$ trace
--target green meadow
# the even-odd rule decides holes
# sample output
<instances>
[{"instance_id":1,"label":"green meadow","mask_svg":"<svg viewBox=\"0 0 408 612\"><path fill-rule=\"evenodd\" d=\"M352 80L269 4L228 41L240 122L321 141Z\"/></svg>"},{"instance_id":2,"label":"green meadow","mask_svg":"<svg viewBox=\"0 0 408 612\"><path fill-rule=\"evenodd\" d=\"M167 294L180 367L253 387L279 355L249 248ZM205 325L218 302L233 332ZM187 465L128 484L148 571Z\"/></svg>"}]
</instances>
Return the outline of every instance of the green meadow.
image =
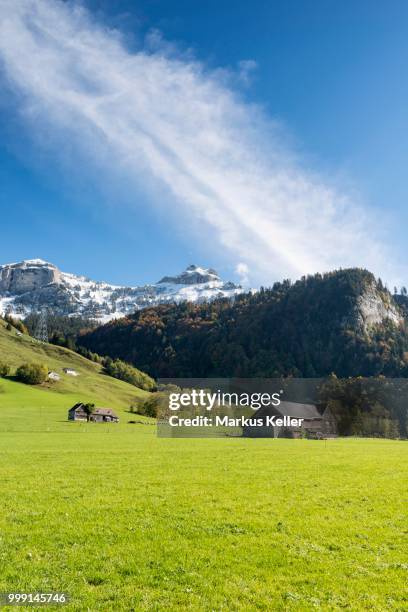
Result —
<instances>
[{"instance_id":1,"label":"green meadow","mask_svg":"<svg viewBox=\"0 0 408 612\"><path fill-rule=\"evenodd\" d=\"M255 439L157 439L154 421L131 415L125 410L137 389L104 376L98 366L67 351L57 358L54 347L39 347L24 338L24 350L47 351L55 369L73 358L81 374L76 381L65 380L49 388L33 388L8 380L0 380L0 470L1 474L0 553L0 591L37 592L65 591L72 597L65 610L226 610L404 610L408 609L407 579L407 517L408 445L401 440L341 439L327 441ZM67 422L67 410L74 401L95 398L104 405L115 406L122 420L117 424ZM0 359L5 357L4 349L11 337L0 333Z\"/></svg>"},{"instance_id":2,"label":"green meadow","mask_svg":"<svg viewBox=\"0 0 408 612\"><path fill-rule=\"evenodd\" d=\"M152 423L128 424L125 415L120 424L67 423L64 405L30 405L25 393L26 408L8 402L18 383L8 383L0 399L2 430L0 437L1 494L0 591L67 591L71 597L70 610L245 610L249 609L280 610L403 610L407 608L407 530L406 503L407 479L407 444L396 441L344 439L331 441L224 439L158 439Z\"/></svg>"}]
</instances>

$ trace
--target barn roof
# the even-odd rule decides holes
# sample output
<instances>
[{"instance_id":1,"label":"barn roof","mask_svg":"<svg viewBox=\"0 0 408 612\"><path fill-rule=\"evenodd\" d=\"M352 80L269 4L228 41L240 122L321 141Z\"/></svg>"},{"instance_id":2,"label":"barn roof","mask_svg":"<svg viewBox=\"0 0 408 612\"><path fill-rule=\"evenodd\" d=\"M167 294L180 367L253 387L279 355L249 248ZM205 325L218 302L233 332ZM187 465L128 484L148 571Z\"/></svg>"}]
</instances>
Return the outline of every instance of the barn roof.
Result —
<instances>
[{"instance_id":1,"label":"barn roof","mask_svg":"<svg viewBox=\"0 0 408 612\"><path fill-rule=\"evenodd\" d=\"M309 404L290 402L283 401L277 408L282 415L283 416L290 416L296 418L304 418L308 419L317 418L321 418L321 415L314 404Z\"/></svg>"},{"instance_id":2,"label":"barn roof","mask_svg":"<svg viewBox=\"0 0 408 612\"><path fill-rule=\"evenodd\" d=\"M69 409L69 413L70 412L77 409L82 409L83 411L83 408L84 404L82 403L78 403L76 404L72 407Z\"/></svg>"},{"instance_id":3,"label":"barn roof","mask_svg":"<svg viewBox=\"0 0 408 612\"><path fill-rule=\"evenodd\" d=\"M319 412L314 404L308 404L285 401L281 401L280 405L276 406L266 406L259 409L255 414L257 416L261 416L274 414L278 414L282 416L287 416L295 418L312 419L322 419L322 416Z\"/></svg>"},{"instance_id":4,"label":"barn roof","mask_svg":"<svg viewBox=\"0 0 408 612\"><path fill-rule=\"evenodd\" d=\"M112 416L116 417L117 416L112 409L108 408L95 408L92 413L93 414L97 414L107 416Z\"/></svg>"}]
</instances>

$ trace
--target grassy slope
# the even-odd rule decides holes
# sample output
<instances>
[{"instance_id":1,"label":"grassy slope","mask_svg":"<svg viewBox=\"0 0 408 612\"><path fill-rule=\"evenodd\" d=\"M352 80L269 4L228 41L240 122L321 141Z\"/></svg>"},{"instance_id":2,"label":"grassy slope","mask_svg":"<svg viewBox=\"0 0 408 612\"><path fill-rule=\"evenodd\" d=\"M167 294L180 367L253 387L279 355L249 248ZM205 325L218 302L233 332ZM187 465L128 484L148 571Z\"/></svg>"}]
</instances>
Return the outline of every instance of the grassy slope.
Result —
<instances>
[{"instance_id":1,"label":"grassy slope","mask_svg":"<svg viewBox=\"0 0 408 612\"><path fill-rule=\"evenodd\" d=\"M0 429L11 426L11 423L5 424L9 408L12 422L16 416L14 408L20 406L24 407L28 410L46 409L57 410L60 418L65 420L67 409L78 401L90 401L102 406L108 406L116 409L120 412L134 402L136 398L147 394L133 386L105 375L101 371L101 366L90 361L73 352L61 347L39 343L27 336L17 336L15 330L7 331L4 322L0 320L0 359L5 361L15 368L23 362L39 362L46 363L49 369L55 371L61 375L61 381L38 387L32 387L9 381L0 381L0 407L4 407L3 417L0 422ZM66 376L61 370L65 367L72 367L81 375L77 377Z\"/></svg>"}]
</instances>

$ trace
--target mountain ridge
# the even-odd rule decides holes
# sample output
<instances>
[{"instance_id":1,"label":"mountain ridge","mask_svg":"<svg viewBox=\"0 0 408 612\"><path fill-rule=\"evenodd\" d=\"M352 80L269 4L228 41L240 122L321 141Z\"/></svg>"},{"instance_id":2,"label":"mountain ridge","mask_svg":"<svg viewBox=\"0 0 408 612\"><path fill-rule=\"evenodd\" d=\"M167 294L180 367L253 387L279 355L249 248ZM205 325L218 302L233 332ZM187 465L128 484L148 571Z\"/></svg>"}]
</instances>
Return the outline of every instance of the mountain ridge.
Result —
<instances>
[{"instance_id":1,"label":"mountain ridge","mask_svg":"<svg viewBox=\"0 0 408 612\"><path fill-rule=\"evenodd\" d=\"M191 304L161 305L143 310L100 327L78 338L78 342L90 350L128 361L155 377L275 377L284 376L307 377L325 376L333 372L340 376L408 376L408 335L403 311L385 287L366 269L346 269L302 278L293 284L287 280L257 292L238 295L234 301L216 300L207 304Z\"/></svg>"},{"instance_id":2,"label":"mountain ridge","mask_svg":"<svg viewBox=\"0 0 408 612\"><path fill-rule=\"evenodd\" d=\"M16 263L0 265L0 314L6 313L22 318L43 308L47 308L55 314L66 316L77 315L104 322L127 315L139 309L164 303L176 303L184 301L201 302L210 301L218 297L234 297L244 291L241 286L229 281L223 281L214 269L190 265L181 274L174 276L165 276L156 283L137 286L114 285L103 281L94 281L84 276L63 272L52 263L39 259L31 259Z\"/></svg>"}]
</instances>

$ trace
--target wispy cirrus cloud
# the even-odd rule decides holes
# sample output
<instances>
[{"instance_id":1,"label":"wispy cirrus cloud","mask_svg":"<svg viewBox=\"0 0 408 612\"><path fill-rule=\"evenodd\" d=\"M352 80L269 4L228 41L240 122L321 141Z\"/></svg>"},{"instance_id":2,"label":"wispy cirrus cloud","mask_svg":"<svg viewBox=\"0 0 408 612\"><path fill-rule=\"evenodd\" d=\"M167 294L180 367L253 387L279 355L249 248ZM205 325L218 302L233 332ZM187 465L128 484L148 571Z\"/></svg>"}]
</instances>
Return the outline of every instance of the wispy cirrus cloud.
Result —
<instances>
[{"instance_id":1,"label":"wispy cirrus cloud","mask_svg":"<svg viewBox=\"0 0 408 612\"><path fill-rule=\"evenodd\" d=\"M90 14L76 4L54 0L0 0L0 60L3 66L3 75L19 93L19 106L33 119L30 124L34 132L43 128L73 139L74 145L108 158L111 164L118 164L128 172L130 189L133 181L159 185L168 195L168 216L177 224L182 219L194 219L239 263L241 273L250 269L253 277L265 283L284 275L292 276L347 266L365 266L387 275L387 259L378 241L367 211L313 172L302 166L282 143L281 132L259 109L245 102L230 88L222 71L210 72L188 55L166 50L155 33L156 44L130 52L118 35L95 22ZM242 64L241 72L246 81L256 64L247 61ZM150 194L151 206L157 205L153 190Z\"/></svg>"}]
</instances>

